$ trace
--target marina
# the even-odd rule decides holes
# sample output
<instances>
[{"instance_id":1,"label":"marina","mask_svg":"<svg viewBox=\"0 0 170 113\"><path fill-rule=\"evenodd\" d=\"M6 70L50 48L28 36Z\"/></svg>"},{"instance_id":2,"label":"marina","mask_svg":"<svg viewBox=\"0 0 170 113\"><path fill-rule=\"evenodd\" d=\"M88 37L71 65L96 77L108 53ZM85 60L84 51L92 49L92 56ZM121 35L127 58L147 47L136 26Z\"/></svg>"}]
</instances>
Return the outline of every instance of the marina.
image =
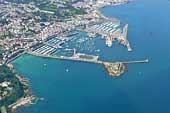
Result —
<instances>
[{"instance_id":1,"label":"marina","mask_svg":"<svg viewBox=\"0 0 170 113\"><path fill-rule=\"evenodd\" d=\"M57 50L53 47L51 47L49 46L45 45L39 48L34 51L36 53L45 55L50 54L56 51Z\"/></svg>"},{"instance_id":2,"label":"marina","mask_svg":"<svg viewBox=\"0 0 170 113\"><path fill-rule=\"evenodd\" d=\"M96 39L96 38L99 34L101 38L106 40L106 46L111 48L113 44L113 41L118 40L118 42L122 45L127 47L128 51L132 51L128 39L127 40L128 34L128 24L125 25L122 29L119 27L121 23L117 24L111 21L104 21L99 24L98 23L91 25L91 27L88 26L86 29L79 29L79 31L71 30L62 32L53 36L50 36L44 39L40 45L39 43L37 48L33 46L27 51L25 51L29 54L42 57L59 59L64 60L68 60L82 62L86 62L100 64L104 65L104 66L108 71L110 75L115 76L119 76L125 72L125 64L140 63L147 63L149 62L148 58L147 60L132 61L122 62L112 62L102 61L98 55L94 53L97 52L101 52L96 50L100 50L101 49L97 48L93 50L92 48L95 48L94 43ZM118 69L116 68L120 67L116 64L121 64L122 68Z\"/></svg>"},{"instance_id":3,"label":"marina","mask_svg":"<svg viewBox=\"0 0 170 113\"><path fill-rule=\"evenodd\" d=\"M22 108L17 110L17 113L35 113L39 112L44 113L69 113L70 111L76 113L99 113L103 112L108 113L166 113L170 111L168 106L170 101L169 94L169 60L170 56L167 51L163 51L169 48L169 21L167 13L169 9L168 1L140 0L142 1L131 1L129 4L115 7L106 7L102 9L102 13L108 17L114 17L120 19L122 23L129 23L129 28L125 25L119 26L114 29L107 23L103 26L97 26L102 32L95 33L97 32L84 29L88 35L84 37L79 35L70 36L61 46L63 48L57 48L58 42L54 44L50 42L50 44L42 42L43 43L40 47L36 46L35 50L43 46L46 50L48 46L53 47L57 50L53 53L48 53L45 55L30 50L27 52L33 52L33 55L26 54L20 57L13 62L17 71L23 74L28 78L30 78L31 88L34 94L44 98L44 101L38 103L28 108ZM155 17L155 15L159 13L162 16ZM95 63L102 60L103 64ZM94 53L93 49L100 52ZM67 35L62 35L64 39ZM72 55L67 56L68 52ZM165 29L161 29L163 25ZM113 31L114 35L110 35ZM95 43L91 43L94 39ZM133 49L133 52L129 52ZM107 39L107 44L105 43Z\"/></svg>"},{"instance_id":4,"label":"marina","mask_svg":"<svg viewBox=\"0 0 170 113\"><path fill-rule=\"evenodd\" d=\"M101 24L97 24L90 26L89 25L87 29L90 31L93 31L100 34L100 32L104 34L113 34L115 30L119 25L112 22L102 22Z\"/></svg>"},{"instance_id":5,"label":"marina","mask_svg":"<svg viewBox=\"0 0 170 113\"><path fill-rule=\"evenodd\" d=\"M99 34L102 38L105 37L106 43L105 41L106 45L107 46L111 48L113 44L113 41L118 40L118 41L121 45L126 46L129 52L133 50L132 49L130 46L128 39L127 40L128 34L128 24L127 24L122 28L119 26L122 24L114 22L110 20L106 21L104 21L104 20L99 22L93 23L88 25L84 31L88 32L89 33L89 37L96 37L96 34Z\"/></svg>"}]
</instances>

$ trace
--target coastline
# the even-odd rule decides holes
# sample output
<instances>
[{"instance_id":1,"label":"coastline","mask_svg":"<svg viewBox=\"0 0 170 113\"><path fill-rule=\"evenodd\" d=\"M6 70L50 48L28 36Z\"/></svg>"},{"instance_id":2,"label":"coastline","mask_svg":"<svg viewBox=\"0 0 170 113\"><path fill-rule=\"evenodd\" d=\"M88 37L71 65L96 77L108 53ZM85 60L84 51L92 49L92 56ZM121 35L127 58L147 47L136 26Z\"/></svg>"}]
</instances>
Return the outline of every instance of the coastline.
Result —
<instances>
[{"instance_id":1,"label":"coastline","mask_svg":"<svg viewBox=\"0 0 170 113\"><path fill-rule=\"evenodd\" d=\"M17 111L15 110L23 106L30 105L39 98L33 95L32 96L32 92L30 88L30 83L28 79L24 77L24 75L19 74L15 69L13 65L13 64L10 63L6 65L14 72L15 73L17 73L13 76L17 76L16 77L22 85L24 91L24 95L21 97L17 99L17 101L9 105L8 108L9 109L11 113L15 113Z\"/></svg>"},{"instance_id":2,"label":"coastline","mask_svg":"<svg viewBox=\"0 0 170 113\"><path fill-rule=\"evenodd\" d=\"M128 35L130 43L134 49L133 53L127 52L126 47L120 46L116 41L111 49L107 48L103 42L103 40L99 40L95 45L97 51L98 47L100 51L94 52L101 56L101 60L110 61L117 61L136 60L149 58L149 63L144 64L140 63L134 64L128 64L126 65L128 69L121 77L110 77L102 65L94 64L54 59L37 57L30 55L23 55L12 62L16 70L17 71L30 80L30 87L33 94L44 98L44 100L39 100L34 104L19 107L14 113L67 113L71 112L80 113L86 112L87 113L98 113L102 112L111 113L117 112L124 113L147 113L148 111L152 113L156 112L159 113L170 111L168 102L170 101L169 94L170 94L169 87L170 78L169 73L170 64L168 62L170 57L170 53L165 49L170 49L168 42L170 42L168 29L169 27L167 23L170 23L169 16L166 11L170 10L170 8L167 1L163 1L159 0L155 2L152 0L151 1L144 0L140 1L130 1L129 4L112 7L108 6L100 10L106 17L114 17L121 20L121 28L125 23L129 23L129 30ZM158 11L162 15L154 18ZM161 29L163 25L165 29Z\"/></svg>"},{"instance_id":3,"label":"coastline","mask_svg":"<svg viewBox=\"0 0 170 113\"><path fill-rule=\"evenodd\" d=\"M107 5L109 4L105 4L101 6L97 7L96 6L96 11L99 13L102 18L108 19L112 19L119 22L120 24L120 20L114 17L112 17L110 18L102 14L101 9L102 9L106 7L114 7L122 5L125 5L129 3L131 1L127 0L125 3L125 1L121 3L114 4L114 3Z\"/></svg>"},{"instance_id":4,"label":"coastline","mask_svg":"<svg viewBox=\"0 0 170 113\"><path fill-rule=\"evenodd\" d=\"M14 113L17 111L15 110L23 106L28 105L30 105L34 102L32 101L36 101L38 98L36 96L32 95L31 90L29 86L29 81L22 75L17 75L17 77L22 84L22 85L27 87L27 91L25 93L26 96L24 96L20 98L14 103L10 105L9 106L10 109L12 113ZM125 2L114 4L115 3L111 4L107 4L97 7L96 6L96 10L100 15L100 16L106 19L110 19L110 18L107 17L103 15L101 11L99 10L102 8L109 6L114 7L120 5L126 4L130 2L128 1L126 2ZM15 58L14 58L8 62L6 63L12 65L10 62L11 62L17 58L25 54L28 54L24 51L25 52L19 55ZM126 71L127 71L125 66L123 66L125 70L123 71L121 71L121 73L115 76L120 76L122 74ZM113 17L111 19L112 19L118 22L119 22L121 21ZM108 67L106 65L102 63L102 64L104 67L104 68ZM107 70L110 75L112 76L112 74L110 74L109 70ZM15 69L13 66L13 70L15 71ZM50 58L48 57L43 57L46 58ZM38 56L41 57L43 56Z\"/></svg>"},{"instance_id":5,"label":"coastline","mask_svg":"<svg viewBox=\"0 0 170 113\"><path fill-rule=\"evenodd\" d=\"M125 2L115 4L113 3L114 4L100 6L99 8L104 8L110 6L111 7L115 7L116 6L128 4L130 1L128 0Z\"/></svg>"}]
</instances>

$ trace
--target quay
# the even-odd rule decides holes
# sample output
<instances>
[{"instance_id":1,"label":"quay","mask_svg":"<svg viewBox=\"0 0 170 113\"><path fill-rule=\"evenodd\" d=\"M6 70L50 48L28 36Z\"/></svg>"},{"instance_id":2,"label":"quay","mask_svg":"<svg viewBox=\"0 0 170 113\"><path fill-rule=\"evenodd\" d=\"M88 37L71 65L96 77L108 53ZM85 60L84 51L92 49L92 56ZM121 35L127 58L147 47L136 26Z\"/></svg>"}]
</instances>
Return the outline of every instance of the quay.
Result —
<instances>
[{"instance_id":1,"label":"quay","mask_svg":"<svg viewBox=\"0 0 170 113\"><path fill-rule=\"evenodd\" d=\"M86 56L90 56L93 58L91 59L81 58L80 55L84 55L86 54L82 54L78 53L70 57L64 56L50 55L45 55L39 54L29 51L26 52L26 53L31 55L40 57L49 58L57 59L64 60L68 60L82 62L86 62L93 63L102 64L102 61L97 60L97 56L89 55Z\"/></svg>"},{"instance_id":2,"label":"quay","mask_svg":"<svg viewBox=\"0 0 170 113\"><path fill-rule=\"evenodd\" d=\"M132 51L132 48L130 46L128 39L127 40L128 34L128 24L126 24L123 30L123 37L125 38L127 49L128 47L128 51Z\"/></svg>"},{"instance_id":3,"label":"quay","mask_svg":"<svg viewBox=\"0 0 170 113\"><path fill-rule=\"evenodd\" d=\"M127 64L142 63L147 63L150 61L148 59L135 61L120 61L110 62L104 61L100 61L98 56L88 55L80 53L76 53L76 54L70 57L64 56L50 55L45 55L37 54L33 52L29 51L26 52L26 53L31 55L36 56L47 58L59 59L64 60L68 60L77 61L84 62L95 63L99 64L106 63L120 63ZM90 59L80 57L80 55L84 55L89 56L92 58Z\"/></svg>"},{"instance_id":4,"label":"quay","mask_svg":"<svg viewBox=\"0 0 170 113\"><path fill-rule=\"evenodd\" d=\"M12 110L13 113L17 108L21 106L26 105L32 104L33 101L37 99L37 97L33 96L26 96L28 97L23 97L21 98L16 102L8 106L8 108L11 108Z\"/></svg>"},{"instance_id":5,"label":"quay","mask_svg":"<svg viewBox=\"0 0 170 113\"><path fill-rule=\"evenodd\" d=\"M94 63L103 65L106 69L110 76L116 77L122 75L124 72L125 74L126 68L126 64L142 63L148 63L149 61L148 59L144 60L134 61L118 62L108 62L99 60L99 56L87 55L88 54L77 53L70 57L64 56L57 56L47 55L43 55L32 52L28 51L30 52L27 52L27 54L31 54L32 55L46 58L50 58L64 60L68 60L72 61L83 62ZM84 56L86 57L81 57Z\"/></svg>"},{"instance_id":6,"label":"quay","mask_svg":"<svg viewBox=\"0 0 170 113\"><path fill-rule=\"evenodd\" d=\"M22 50L19 50L13 53L6 59L5 63L8 64L19 57L26 53L24 50L25 49L20 49Z\"/></svg>"},{"instance_id":7,"label":"quay","mask_svg":"<svg viewBox=\"0 0 170 113\"><path fill-rule=\"evenodd\" d=\"M134 61L131 61L123 62L121 63L127 64L140 63L148 63L149 61L149 59L145 59L147 60Z\"/></svg>"},{"instance_id":8,"label":"quay","mask_svg":"<svg viewBox=\"0 0 170 113\"><path fill-rule=\"evenodd\" d=\"M106 40L106 44L108 47L112 47L112 43L116 38L120 44L127 47L128 51L131 52L132 50L132 49L129 42L127 38L128 36L128 24L125 25L122 31L120 28L117 27L120 26L120 23L116 23L113 21L105 21L107 20L99 22L88 24L90 25L87 25L85 29L79 29L86 32L90 34L89 37L95 37L96 34L98 34L102 36L103 38L104 36Z\"/></svg>"}]
</instances>

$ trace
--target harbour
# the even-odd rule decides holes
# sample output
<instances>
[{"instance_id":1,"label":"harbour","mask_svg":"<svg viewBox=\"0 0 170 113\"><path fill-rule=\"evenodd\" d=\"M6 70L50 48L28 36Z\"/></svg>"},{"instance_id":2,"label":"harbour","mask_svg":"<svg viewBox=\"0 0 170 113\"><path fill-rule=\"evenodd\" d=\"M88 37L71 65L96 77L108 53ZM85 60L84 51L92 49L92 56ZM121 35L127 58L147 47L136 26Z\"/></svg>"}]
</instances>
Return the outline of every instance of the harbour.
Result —
<instances>
[{"instance_id":1,"label":"harbour","mask_svg":"<svg viewBox=\"0 0 170 113\"><path fill-rule=\"evenodd\" d=\"M128 52L122 47L117 44L110 48L105 47L102 40L99 42L100 50L105 52L102 55L102 60L108 61L108 56L110 61L126 61L136 59L144 59L149 58L149 63L145 64L141 63L133 65L128 65L128 71L121 77L115 78L108 76L106 71L100 65L93 63L87 63L53 59L43 58L30 55L25 55L13 61L13 63L18 71L26 75L31 81L33 93L45 98L43 102L38 102L37 104L27 108L22 108L17 110L18 113L35 113L39 112L44 113L54 112L67 113L71 111L75 113L99 113L104 112L111 113L109 112L126 113L156 113L169 112L168 102L170 101L169 94L169 62L170 54L166 51L169 47L169 27L167 23L169 23L167 12L170 8L168 2L159 0L157 1L139 0L124 6L108 7L102 10L105 15L119 18L123 22L129 24L129 28L128 37L134 53ZM155 18L155 14L161 14L157 18ZM162 26L164 26L164 30L162 30ZM152 31L152 36L150 32L150 31ZM111 52L107 51L111 50Z\"/></svg>"},{"instance_id":2,"label":"harbour","mask_svg":"<svg viewBox=\"0 0 170 113\"><path fill-rule=\"evenodd\" d=\"M98 34L104 37L106 37L106 45L109 47L113 46L112 45L112 41L113 41L115 37L121 45L127 46L128 50L128 51L132 51L129 42L127 38L128 26L128 24L127 23L121 32L121 29L117 29L117 28L119 25L118 23L117 25L112 22L108 21L106 21L100 25L96 24L89 29L89 27L88 27L85 29L83 29L83 32L87 32L86 35L88 36L87 39L83 40L80 36L80 38L74 35L80 35L80 32L76 32L70 31L66 33L69 34L69 32L73 32L71 35L63 36L64 34L63 33L52 36L50 36L46 38L40 43L35 44L28 49L27 48L26 53L37 56L42 57L48 58L52 58L64 60L69 60L74 61L85 62L101 64L108 70L109 68L109 74L113 76L118 76L122 75L125 71L126 68L121 68L117 69L117 64L120 64L125 67L125 64L131 63L129 64L136 63L147 63L149 62L148 58L147 60L134 61L118 62L120 61L110 62L102 61L98 55L83 53L79 52L78 48L73 48L68 46L68 44L76 41L73 41L74 39L79 40L74 44L79 44L81 45L92 37L95 38L97 33ZM116 32L109 32L110 30L113 31L113 30ZM117 72L115 74L115 69L116 69ZM85 35L81 35L84 37L85 37ZM67 45L66 47L63 45ZM99 28L99 29L96 28L100 27ZM82 47L85 48L87 47ZM105 66L108 65L110 66Z\"/></svg>"}]
</instances>

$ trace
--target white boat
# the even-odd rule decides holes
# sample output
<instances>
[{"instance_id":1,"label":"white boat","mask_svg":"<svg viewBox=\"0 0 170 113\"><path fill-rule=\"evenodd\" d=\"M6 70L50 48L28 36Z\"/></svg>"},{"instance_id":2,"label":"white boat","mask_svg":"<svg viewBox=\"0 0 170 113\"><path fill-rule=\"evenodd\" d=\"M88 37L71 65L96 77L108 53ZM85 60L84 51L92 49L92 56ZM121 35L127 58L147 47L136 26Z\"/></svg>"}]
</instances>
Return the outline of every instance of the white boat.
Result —
<instances>
[{"instance_id":1,"label":"white boat","mask_svg":"<svg viewBox=\"0 0 170 113\"><path fill-rule=\"evenodd\" d=\"M66 68L66 72L69 72L68 68L67 70Z\"/></svg>"}]
</instances>

